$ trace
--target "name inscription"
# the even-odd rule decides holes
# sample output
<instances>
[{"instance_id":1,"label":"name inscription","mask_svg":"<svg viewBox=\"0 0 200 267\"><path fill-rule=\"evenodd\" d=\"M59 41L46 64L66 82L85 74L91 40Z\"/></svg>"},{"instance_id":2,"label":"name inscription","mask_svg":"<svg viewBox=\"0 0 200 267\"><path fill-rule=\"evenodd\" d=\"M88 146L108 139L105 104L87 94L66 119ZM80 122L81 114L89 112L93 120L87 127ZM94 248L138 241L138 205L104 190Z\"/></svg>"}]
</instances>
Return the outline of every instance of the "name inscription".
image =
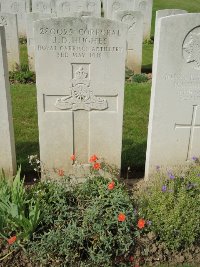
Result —
<instances>
[{"instance_id":1,"label":"name inscription","mask_svg":"<svg viewBox=\"0 0 200 267\"><path fill-rule=\"evenodd\" d=\"M164 75L164 80L167 81L172 81L175 89L180 100L185 101L200 101L200 75L190 75L172 74L168 74Z\"/></svg>"},{"instance_id":2,"label":"name inscription","mask_svg":"<svg viewBox=\"0 0 200 267\"><path fill-rule=\"evenodd\" d=\"M67 28L59 28L41 27L39 31L40 36L45 36L47 40L45 44L38 44L36 48L39 52L52 51L56 52L56 57L59 58L75 57L75 58L79 57L81 58L88 57L102 59L102 53L123 53L123 48L119 46L112 46L109 39L113 37L116 38L116 44L117 42L117 38L120 38L121 34L120 30L112 29L88 29L90 28L85 29L81 28L77 29Z\"/></svg>"}]
</instances>

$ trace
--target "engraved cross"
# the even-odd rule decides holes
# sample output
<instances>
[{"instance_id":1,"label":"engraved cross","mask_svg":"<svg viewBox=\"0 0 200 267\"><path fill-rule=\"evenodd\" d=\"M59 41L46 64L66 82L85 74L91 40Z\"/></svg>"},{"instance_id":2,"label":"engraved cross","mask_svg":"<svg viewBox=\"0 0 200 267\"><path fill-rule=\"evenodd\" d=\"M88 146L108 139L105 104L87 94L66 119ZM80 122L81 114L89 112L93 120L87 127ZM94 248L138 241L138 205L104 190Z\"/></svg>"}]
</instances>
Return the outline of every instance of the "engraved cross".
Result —
<instances>
[{"instance_id":1,"label":"engraved cross","mask_svg":"<svg viewBox=\"0 0 200 267\"><path fill-rule=\"evenodd\" d=\"M193 145L194 137L194 130L198 128L200 129L200 124L196 124L197 107L199 106L195 105L194 104L193 109L192 115L191 122L190 124L175 124L175 129L190 129L189 139L187 153L186 161L190 160L192 156L191 154Z\"/></svg>"},{"instance_id":2,"label":"engraved cross","mask_svg":"<svg viewBox=\"0 0 200 267\"><path fill-rule=\"evenodd\" d=\"M112 95L96 96L90 86L90 64L72 64L72 85L70 89L70 95L43 95L44 109L45 112L72 112L73 130L73 152L78 154L79 161L83 163L87 163L88 161L90 151L90 147L89 143L90 139L90 111L99 112L113 112L117 111L117 95Z\"/></svg>"}]
</instances>

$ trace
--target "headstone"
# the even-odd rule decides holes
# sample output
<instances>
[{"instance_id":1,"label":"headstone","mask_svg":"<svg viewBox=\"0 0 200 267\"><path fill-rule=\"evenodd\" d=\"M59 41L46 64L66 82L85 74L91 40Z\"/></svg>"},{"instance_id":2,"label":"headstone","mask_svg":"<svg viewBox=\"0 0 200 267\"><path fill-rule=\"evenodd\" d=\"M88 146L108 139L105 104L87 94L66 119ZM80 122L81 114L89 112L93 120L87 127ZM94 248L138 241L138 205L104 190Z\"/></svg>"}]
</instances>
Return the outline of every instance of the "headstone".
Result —
<instances>
[{"instance_id":1,"label":"headstone","mask_svg":"<svg viewBox=\"0 0 200 267\"><path fill-rule=\"evenodd\" d=\"M142 53L143 33L143 16L141 12L135 11L117 11L119 12L115 12L115 19L127 24L128 26L128 37L127 42L128 40L128 46L126 63L126 67L133 71L135 73L141 73L142 59Z\"/></svg>"},{"instance_id":2,"label":"headstone","mask_svg":"<svg viewBox=\"0 0 200 267\"><path fill-rule=\"evenodd\" d=\"M113 19L115 15L115 12L124 10L133 11L134 11L134 1L136 0L106 0L105 2L106 6L105 17L111 19Z\"/></svg>"},{"instance_id":3,"label":"headstone","mask_svg":"<svg viewBox=\"0 0 200 267\"><path fill-rule=\"evenodd\" d=\"M75 12L70 15L71 18L71 16L74 17L84 17L93 16L93 13L88 11L82 11L78 12Z\"/></svg>"},{"instance_id":4,"label":"headstone","mask_svg":"<svg viewBox=\"0 0 200 267\"><path fill-rule=\"evenodd\" d=\"M6 48L5 31L3 26L0 26L0 77L1 75L0 82L0 102L1 100L0 109L1 118L0 123L0 169L3 169L7 177L8 176L13 176L16 172L16 162L15 147L14 136L12 116L12 110L11 103L10 90L8 74L8 68L7 61Z\"/></svg>"},{"instance_id":5,"label":"headstone","mask_svg":"<svg viewBox=\"0 0 200 267\"><path fill-rule=\"evenodd\" d=\"M49 13L56 14L55 5L55 4L57 0L32 0L32 12L35 13Z\"/></svg>"},{"instance_id":6,"label":"headstone","mask_svg":"<svg viewBox=\"0 0 200 267\"><path fill-rule=\"evenodd\" d=\"M56 12L58 17L64 17L71 16L74 12L78 12L85 11L91 12L92 16L101 17L101 1L99 0L57 0L56 3Z\"/></svg>"},{"instance_id":7,"label":"headstone","mask_svg":"<svg viewBox=\"0 0 200 267\"><path fill-rule=\"evenodd\" d=\"M106 162L113 164L120 168L121 162L122 127L123 115L125 67L126 48L127 26L121 22L102 19L94 17L76 18L67 17L55 19L37 21L35 24L36 66L37 88L38 113L40 144L40 158L45 167L49 171L63 169L67 175L77 169L69 157L74 154L78 157L78 161L87 167L90 155L95 154L100 158L104 158Z\"/></svg>"},{"instance_id":8,"label":"headstone","mask_svg":"<svg viewBox=\"0 0 200 267\"><path fill-rule=\"evenodd\" d=\"M48 18L49 18L54 15L46 13L27 13L26 19L27 33L27 46L28 54L29 70L34 71L35 71L35 55L34 48L35 50L34 39L34 30L33 32L34 26L34 22L37 20Z\"/></svg>"},{"instance_id":9,"label":"headstone","mask_svg":"<svg viewBox=\"0 0 200 267\"><path fill-rule=\"evenodd\" d=\"M187 13L187 11L178 9L162 9L164 10L160 10L156 11L156 21L161 18L164 17L174 15L183 14ZM155 24L156 26L156 23Z\"/></svg>"},{"instance_id":10,"label":"headstone","mask_svg":"<svg viewBox=\"0 0 200 267\"><path fill-rule=\"evenodd\" d=\"M150 112L147 150L146 169L146 180L155 170L155 166L158 165L163 168L177 166L181 165L186 166L191 160L193 156L199 156L200 152L200 59L199 54L200 38L200 14L185 14L160 18L158 22L155 35L155 44L153 66L153 71L152 90Z\"/></svg>"},{"instance_id":11,"label":"headstone","mask_svg":"<svg viewBox=\"0 0 200 267\"><path fill-rule=\"evenodd\" d=\"M0 25L4 26L5 28L6 40L6 44L8 63L8 67L9 71L13 71L18 69L20 64L19 47L18 33L17 20L17 15L13 14L4 13L0 13Z\"/></svg>"},{"instance_id":12,"label":"headstone","mask_svg":"<svg viewBox=\"0 0 200 267\"><path fill-rule=\"evenodd\" d=\"M30 12L30 0L1 0L1 12L6 13L17 14L18 32L20 37L25 37L26 35L26 13L29 12Z\"/></svg>"},{"instance_id":13,"label":"headstone","mask_svg":"<svg viewBox=\"0 0 200 267\"><path fill-rule=\"evenodd\" d=\"M143 14L144 18L144 25L143 40L150 39L151 31L152 12L153 4L153 0L135 0L134 9L135 11L139 11Z\"/></svg>"}]
</instances>

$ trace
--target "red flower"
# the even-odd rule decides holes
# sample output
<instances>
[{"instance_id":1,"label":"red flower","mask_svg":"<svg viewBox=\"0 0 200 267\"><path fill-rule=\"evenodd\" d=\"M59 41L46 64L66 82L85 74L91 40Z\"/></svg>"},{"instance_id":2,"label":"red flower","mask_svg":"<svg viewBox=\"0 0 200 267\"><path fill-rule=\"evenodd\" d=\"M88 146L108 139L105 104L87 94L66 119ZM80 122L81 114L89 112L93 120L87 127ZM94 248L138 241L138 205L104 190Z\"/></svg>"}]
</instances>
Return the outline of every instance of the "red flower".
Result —
<instances>
[{"instance_id":1,"label":"red flower","mask_svg":"<svg viewBox=\"0 0 200 267\"><path fill-rule=\"evenodd\" d=\"M93 167L95 170L99 170L101 167L100 163L94 163Z\"/></svg>"},{"instance_id":2,"label":"red flower","mask_svg":"<svg viewBox=\"0 0 200 267\"><path fill-rule=\"evenodd\" d=\"M118 218L119 223L120 222L124 222L126 218L125 214L121 213L119 213Z\"/></svg>"},{"instance_id":3,"label":"red flower","mask_svg":"<svg viewBox=\"0 0 200 267\"><path fill-rule=\"evenodd\" d=\"M130 262L134 262L134 257L132 256L130 256L129 259Z\"/></svg>"},{"instance_id":4,"label":"red flower","mask_svg":"<svg viewBox=\"0 0 200 267\"><path fill-rule=\"evenodd\" d=\"M97 156L95 155L93 155L91 156L89 161L92 163L92 162L96 162L96 160L98 160Z\"/></svg>"},{"instance_id":5,"label":"red flower","mask_svg":"<svg viewBox=\"0 0 200 267\"><path fill-rule=\"evenodd\" d=\"M75 161L76 158L74 154L72 155L71 155L70 159L73 161Z\"/></svg>"},{"instance_id":6,"label":"red flower","mask_svg":"<svg viewBox=\"0 0 200 267\"><path fill-rule=\"evenodd\" d=\"M9 245L11 245L16 241L17 237L15 236L11 237L7 240L7 241Z\"/></svg>"},{"instance_id":7,"label":"red flower","mask_svg":"<svg viewBox=\"0 0 200 267\"><path fill-rule=\"evenodd\" d=\"M144 228L145 224L145 220L143 219L139 219L138 224L137 225L139 229L140 229Z\"/></svg>"},{"instance_id":8,"label":"red flower","mask_svg":"<svg viewBox=\"0 0 200 267\"><path fill-rule=\"evenodd\" d=\"M109 190L113 190L115 186L115 182L113 181L108 184L108 188Z\"/></svg>"},{"instance_id":9,"label":"red flower","mask_svg":"<svg viewBox=\"0 0 200 267\"><path fill-rule=\"evenodd\" d=\"M64 176L64 172L61 168L59 171L58 169L58 175L60 176Z\"/></svg>"}]
</instances>

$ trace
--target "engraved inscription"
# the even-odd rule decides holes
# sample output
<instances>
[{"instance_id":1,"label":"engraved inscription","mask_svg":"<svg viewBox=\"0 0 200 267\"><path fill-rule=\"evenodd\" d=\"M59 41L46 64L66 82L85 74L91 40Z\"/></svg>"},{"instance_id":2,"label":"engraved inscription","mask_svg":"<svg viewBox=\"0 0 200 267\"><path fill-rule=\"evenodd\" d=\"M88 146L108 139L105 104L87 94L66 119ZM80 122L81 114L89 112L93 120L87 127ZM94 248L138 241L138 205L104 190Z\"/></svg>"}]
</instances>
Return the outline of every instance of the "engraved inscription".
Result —
<instances>
[{"instance_id":1,"label":"engraved inscription","mask_svg":"<svg viewBox=\"0 0 200 267\"><path fill-rule=\"evenodd\" d=\"M200 100L200 75L191 75L171 74L167 74L165 75L164 76L164 80L167 81L174 83L172 85L176 90L178 96L181 101L196 101L198 104Z\"/></svg>"},{"instance_id":2,"label":"engraved inscription","mask_svg":"<svg viewBox=\"0 0 200 267\"><path fill-rule=\"evenodd\" d=\"M88 11L93 12L94 12L96 7L96 3L94 2L89 2L87 6Z\"/></svg>"},{"instance_id":3,"label":"engraved inscription","mask_svg":"<svg viewBox=\"0 0 200 267\"><path fill-rule=\"evenodd\" d=\"M73 73L72 86L70 89L71 95L57 99L55 105L58 109L65 110L69 109L74 111L77 110L88 110L86 111L95 110L104 110L108 108L108 105L107 100L103 99L104 98L94 96L93 92L90 87L89 72L89 65L88 63L88 68L86 71L86 64L82 65L80 65L80 67ZM74 72L74 67L73 70Z\"/></svg>"},{"instance_id":4,"label":"engraved inscription","mask_svg":"<svg viewBox=\"0 0 200 267\"><path fill-rule=\"evenodd\" d=\"M186 62L187 63L192 67L195 69L200 70L200 26L199 26L189 32L186 37L183 43L183 56Z\"/></svg>"},{"instance_id":5,"label":"engraved inscription","mask_svg":"<svg viewBox=\"0 0 200 267\"><path fill-rule=\"evenodd\" d=\"M70 12L70 3L66 2L65 2L61 4L61 10L64 12Z\"/></svg>"},{"instance_id":6,"label":"engraved inscription","mask_svg":"<svg viewBox=\"0 0 200 267\"><path fill-rule=\"evenodd\" d=\"M48 10L47 9L47 7L44 2L41 1L37 3L36 6L37 11L41 11L40 12Z\"/></svg>"},{"instance_id":7,"label":"engraved inscription","mask_svg":"<svg viewBox=\"0 0 200 267\"><path fill-rule=\"evenodd\" d=\"M135 17L131 14L127 14L125 15L121 18L121 20L122 22L127 24L128 25L128 29L131 30L135 27L136 23L136 21Z\"/></svg>"},{"instance_id":8,"label":"engraved inscription","mask_svg":"<svg viewBox=\"0 0 200 267\"><path fill-rule=\"evenodd\" d=\"M62 59L66 58L70 56L76 58L83 58L88 57L93 58L102 59L102 53L123 53L123 48L119 46L111 46L109 41L109 37L115 36L116 38L121 36L121 32L116 29L114 30L102 29L78 28L53 28L43 27L39 29L41 35L48 35L49 40L48 44L38 44L36 49L41 52L54 51L57 57L58 58Z\"/></svg>"},{"instance_id":9,"label":"engraved inscription","mask_svg":"<svg viewBox=\"0 0 200 267\"><path fill-rule=\"evenodd\" d=\"M4 26L7 26L8 25L7 20L8 19L4 16L0 16L0 24Z\"/></svg>"},{"instance_id":10,"label":"engraved inscription","mask_svg":"<svg viewBox=\"0 0 200 267\"><path fill-rule=\"evenodd\" d=\"M12 12L16 12L15 13L19 12L19 3L15 2L14 1L11 5L11 8Z\"/></svg>"},{"instance_id":11,"label":"engraved inscription","mask_svg":"<svg viewBox=\"0 0 200 267\"><path fill-rule=\"evenodd\" d=\"M197 109L198 107L199 106L195 105L194 104L193 109L191 123L192 124L175 124L175 129L179 129L177 128L184 129L190 129L190 131L188 145L186 160L186 161L191 159L192 155L191 154L193 145L194 135L194 131L197 127L198 128L200 129L200 125L198 124L196 124Z\"/></svg>"},{"instance_id":12,"label":"engraved inscription","mask_svg":"<svg viewBox=\"0 0 200 267\"><path fill-rule=\"evenodd\" d=\"M115 11L119 10L121 6L119 2L117 2L117 1L113 3L112 7L113 11Z\"/></svg>"},{"instance_id":13,"label":"engraved inscription","mask_svg":"<svg viewBox=\"0 0 200 267\"><path fill-rule=\"evenodd\" d=\"M139 4L139 9L144 12L145 12L147 8L147 4L146 1L141 1Z\"/></svg>"}]
</instances>

